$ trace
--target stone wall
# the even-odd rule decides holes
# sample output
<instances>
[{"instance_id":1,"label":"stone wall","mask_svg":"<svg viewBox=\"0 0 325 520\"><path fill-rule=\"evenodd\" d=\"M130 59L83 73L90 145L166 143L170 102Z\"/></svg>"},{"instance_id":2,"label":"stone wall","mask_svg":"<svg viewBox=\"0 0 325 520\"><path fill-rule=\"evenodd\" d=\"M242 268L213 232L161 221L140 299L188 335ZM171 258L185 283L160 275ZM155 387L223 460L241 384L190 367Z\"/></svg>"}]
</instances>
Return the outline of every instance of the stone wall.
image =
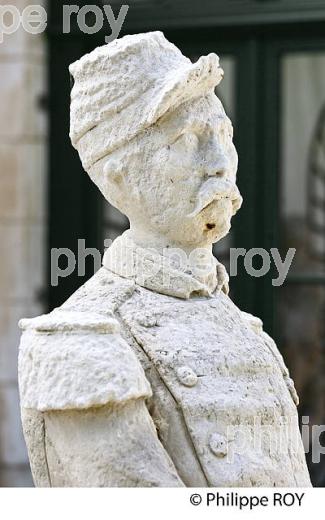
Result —
<instances>
[{"instance_id":1,"label":"stone wall","mask_svg":"<svg viewBox=\"0 0 325 520\"><path fill-rule=\"evenodd\" d=\"M45 245L47 225L46 208L46 144L47 136L46 113L42 107L42 101L46 92L45 65L46 56L45 35L29 35L21 28L14 34L6 36L0 46L0 235L1 258L0 283L0 486L28 486L32 485L25 445L21 430L17 381L17 356L20 333L17 326L19 318L37 315L43 312L40 295L44 285L44 273ZM9 3L17 6L21 13L25 6L32 3L25 0L16 0Z\"/></svg>"}]
</instances>

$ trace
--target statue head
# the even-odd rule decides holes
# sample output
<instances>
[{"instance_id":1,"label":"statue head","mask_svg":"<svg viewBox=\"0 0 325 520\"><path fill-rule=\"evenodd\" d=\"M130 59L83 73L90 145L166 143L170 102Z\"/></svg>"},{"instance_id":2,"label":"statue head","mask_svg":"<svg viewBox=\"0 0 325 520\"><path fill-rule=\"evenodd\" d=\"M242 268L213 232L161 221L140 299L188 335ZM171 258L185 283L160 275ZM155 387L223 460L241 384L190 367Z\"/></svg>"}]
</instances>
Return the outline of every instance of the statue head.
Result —
<instances>
[{"instance_id":1,"label":"statue head","mask_svg":"<svg viewBox=\"0 0 325 520\"><path fill-rule=\"evenodd\" d=\"M78 151L84 167L107 200L129 217L131 230L140 236L158 237L171 244L184 247L202 247L217 241L229 232L231 218L241 206L242 200L236 185L237 155L232 139L232 125L214 91L216 85L221 81L223 74L216 54L201 57L194 65L158 31L125 37L98 48L69 67L75 82L71 94L71 125L70 136L73 144Z\"/></svg>"}]
</instances>

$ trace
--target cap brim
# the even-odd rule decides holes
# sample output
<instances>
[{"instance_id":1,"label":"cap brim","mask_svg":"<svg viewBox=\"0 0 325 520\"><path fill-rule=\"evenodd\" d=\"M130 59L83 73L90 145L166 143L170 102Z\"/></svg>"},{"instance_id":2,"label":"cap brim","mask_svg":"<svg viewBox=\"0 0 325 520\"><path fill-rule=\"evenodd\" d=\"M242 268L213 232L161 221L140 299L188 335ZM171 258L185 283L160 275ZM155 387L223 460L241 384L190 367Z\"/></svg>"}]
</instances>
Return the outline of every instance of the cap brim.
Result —
<instances>
[{"instance_id":1,"label":"cap brim","mask_svg":"<svg viewBox=\"0 0 325 520\"><path fill-rule=\"evenodd\" d=\"M195 63L173 71L164 78L164 82L150 104L148 116L148 122L152 124L171 108L175 108L186 101L200 96L205 94L216 87L222 80L224 73L222 69L219 65L219 59L216 54L212 53L207 56L203 56Z\"/></svg>"}]
</instances>

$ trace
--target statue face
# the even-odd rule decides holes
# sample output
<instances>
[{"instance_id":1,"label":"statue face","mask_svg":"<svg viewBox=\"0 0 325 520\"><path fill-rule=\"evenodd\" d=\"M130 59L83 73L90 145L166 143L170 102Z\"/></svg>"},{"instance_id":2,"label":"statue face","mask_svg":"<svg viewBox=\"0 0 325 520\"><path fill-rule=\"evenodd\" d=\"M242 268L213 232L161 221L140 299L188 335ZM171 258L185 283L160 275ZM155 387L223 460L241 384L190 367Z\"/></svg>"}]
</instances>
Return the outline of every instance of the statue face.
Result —
<instances>
[{"instance_id":1,"label":"statue face","mask_svg":"<svg viewBox=\"0 0 325 520\"><path fill-rule=\"evenodd\" d=\"M109 173L120 166L124 173L116 181L115 186L108 186L105 195L114 194L110 201L129 216L131 226L145 234L155 234L164 235L167 241L180 246L193 246L201 247L218 241L229 232L231 218L240 207L242 199L236 186L237 154L232 139L232 126L218 98L212 94L182 105L174 111L168 113L154 125L130 143L120 158L116 156L113 163L109 160L106 166L107 181L114 176Z\"/></svg>"}]
</instances>

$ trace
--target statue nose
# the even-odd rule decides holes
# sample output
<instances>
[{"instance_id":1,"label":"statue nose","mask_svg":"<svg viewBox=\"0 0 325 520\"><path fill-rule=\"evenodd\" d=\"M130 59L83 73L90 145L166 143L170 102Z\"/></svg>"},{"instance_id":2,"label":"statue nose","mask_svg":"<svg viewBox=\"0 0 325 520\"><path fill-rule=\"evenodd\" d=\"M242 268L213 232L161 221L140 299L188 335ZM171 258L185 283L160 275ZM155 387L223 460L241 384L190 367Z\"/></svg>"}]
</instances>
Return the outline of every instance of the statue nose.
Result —
<instances>
[{"instance_id":1,"label":"statue nose","mask_svg":"<svg viewBox=\"0 0 325 520\"><path fill-rule=\"evenodd\" d=\"M231 169L230 165L230 161L228 159L225 155L220 155L211 165L209 168L207 173L209 177L214 177L226 178L230 176Z\"/></svg>"},{"instance_id":2,"label":"statue nose","mask_svg":"<svg viewBox=\"0 0 325 520\"><path fill-rule=\"evenodd\" d=\"M230 175L232 170L230 157L228 151L219 136L217 136L213 133L209 138L206 143L206 161L205 161L207 168L206 172L209 177L214 176L222 178L228 178Z\"/></svg>"}]
</instances>

